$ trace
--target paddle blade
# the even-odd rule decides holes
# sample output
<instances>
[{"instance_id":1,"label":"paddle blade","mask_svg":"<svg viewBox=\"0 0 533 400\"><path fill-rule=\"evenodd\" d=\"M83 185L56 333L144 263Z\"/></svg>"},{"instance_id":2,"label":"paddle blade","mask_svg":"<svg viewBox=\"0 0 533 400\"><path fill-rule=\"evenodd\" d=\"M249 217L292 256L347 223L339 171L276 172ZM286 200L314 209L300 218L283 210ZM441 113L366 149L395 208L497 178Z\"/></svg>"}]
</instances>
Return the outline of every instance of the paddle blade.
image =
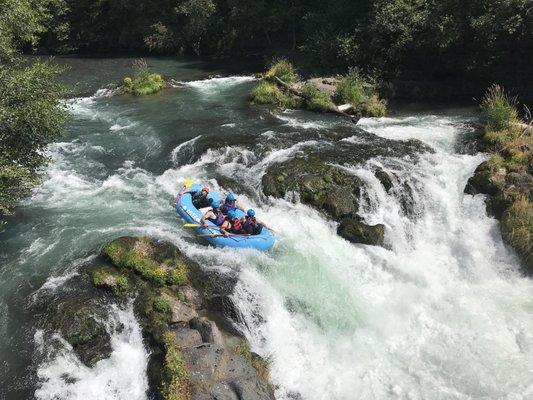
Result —
<instances>
[{"instance_id":1,"label":"paddle blade","mask_svg":"<svg viewBox=\"0 0 533 400\"><path fill-rule=\"evenodd\" d=\"M189 178L187 178L184 183L184 185L187 189L188 188L194 183L194 180Z\"/></svg>"},{"instance_id":2,"label":"paddle blade","mask_svg":"<svg viewBox=\"0 0 533 400\"><path fill-rule=\"evenodd\" d=\"M202 225L191 223L187 223L183 225L183 227L188 228L194 228L199 227Z\"/></svg>"}]
</instances>

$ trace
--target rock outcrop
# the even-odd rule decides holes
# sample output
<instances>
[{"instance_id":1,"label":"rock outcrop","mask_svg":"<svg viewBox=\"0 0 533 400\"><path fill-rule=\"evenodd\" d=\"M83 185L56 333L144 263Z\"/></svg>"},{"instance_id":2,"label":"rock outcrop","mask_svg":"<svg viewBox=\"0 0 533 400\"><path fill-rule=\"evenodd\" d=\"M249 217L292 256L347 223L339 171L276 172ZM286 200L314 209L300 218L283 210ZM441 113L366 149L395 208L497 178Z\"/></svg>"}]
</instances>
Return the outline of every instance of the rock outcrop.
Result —
<instances>
[{"instance_id":1,"label":"rock outcrop","mask_svg":"<svg viewBox=\"0 0 533 400\"><path fill-rule=\"evenodd\" d=\"M350 167L362 164L372 158L382 156L409 157L414 163L421 152L428 152L432 150L417 140L403 141L395 141L381 138L361 130L357 133L361 139L357 144L341 140L332 140L330 146L326 145L311 149L288 160L269 167L262 179L263 192L267 195L282 198L297 193L300 201L321 211L333 220L341 222L338 232L341 236L355 243L383 245L384 226L380 225L374 227L366 225L358 216L360 199L363 194L365 185L361 179L350 171ZM386 191L391 190L393 184L391 178L382 170L377 169L376 174Z\"/></svg>"},{"instance_id":2,"label":"rock outcrop","mask_svg":"<svg viewBox=\"0 0 533 400\"><path fill-rule=\"evenodd\" d=\"M231 298L237 277L204 270L196 263L185 256L172 244L143 237L122 237L104 246L101 256L110 262L107 272L114 277L125 275L131 284L131 290L137 293L135 309L148 342L151 348L150 380L155 396L165 399L249 399L253 400L274 399L273 388L268 379L268 362L249 352L245 339L240 336L232 323L238 320L239 314ZM98 286L116 297L119 302L122 295L107 284ZM218 315L223 323L221 327L207 315ZM105 282L114 280L100 277Z\"/></svg>"}]
</instances>

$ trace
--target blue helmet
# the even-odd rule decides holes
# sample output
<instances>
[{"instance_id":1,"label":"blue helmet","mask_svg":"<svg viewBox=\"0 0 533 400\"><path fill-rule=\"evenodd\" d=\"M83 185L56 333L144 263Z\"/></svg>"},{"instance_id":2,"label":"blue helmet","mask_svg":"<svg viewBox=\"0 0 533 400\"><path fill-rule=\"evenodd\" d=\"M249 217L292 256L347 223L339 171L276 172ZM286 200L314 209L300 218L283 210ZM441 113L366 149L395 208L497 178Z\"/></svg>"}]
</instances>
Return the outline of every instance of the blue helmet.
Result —
<instances>
[{"instance_id":1,"label":"blue helmet","mask_svg":"<svg viewBox=\"0 0 533 400\"><path fill-rule=\"evenodd\" d=\"M227 213L228 218L233 219L234 217L235 219L237 215L236 212L237 211L231 210Z\"/></svg>"},{"instance_id":2,"label":"blue helmet","mask_svg":"<svg viewBox=\"0 0 533 400\"><path fill-rule=\"evenodd\" d=\"M226 197L226 201L235 201L236 199L236 198L231 192L229 193L228 193Z\"/></svg>"},{"instance_id":3,"label":"blue helmet","mask_svg":"<svg viewBox=\"0 0 533 400\"><path fill-rule=\"evenodd\" d=\"M249 209L247 212L247 215L250 217L254 217L255 215L255 211L253 209Z\"/></svg>"},{"instance_id":4,"label":"blue helmet","mask_svg":"<svg viewBox=\"0 0 533 400\"><path fill-rule=\"evenodd\" d=\"M219 202L215 200L215 202L214 200L211 204L211 206L213 209L218 208L220 207L220 203Z\"/></svg>"}]
</instances>

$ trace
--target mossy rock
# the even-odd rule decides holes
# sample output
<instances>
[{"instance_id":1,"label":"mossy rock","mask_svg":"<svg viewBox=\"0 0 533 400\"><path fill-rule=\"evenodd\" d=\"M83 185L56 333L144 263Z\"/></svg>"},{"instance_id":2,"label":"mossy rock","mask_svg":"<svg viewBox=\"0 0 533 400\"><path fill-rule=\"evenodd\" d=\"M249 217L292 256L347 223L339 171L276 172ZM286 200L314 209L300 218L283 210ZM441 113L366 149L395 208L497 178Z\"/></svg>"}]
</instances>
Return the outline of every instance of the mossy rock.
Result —
<instances>
[{"instance_id":1,"label":"mossy rock","mask_svg":"<svg viewBox=\"0 0 533 400\"><path fill-rule=\"evenodd\" d=\"M85 298L68 298L52 304L50 313L52 317L50 321L53 329L59 331L61 335L71 346L81 361L88 366L94 366L97 362L110 356L112 350L110 340L110 336L106 329L105 321L107 312L96 304Z\"/></svg>"},{"instance_id":2,"label":"mossy rock","mask_svg":"<svg viewBox=\"0 0 533 400\"><path fill-rule=\"evenodd\" d=\"M131 291L131 286L129 282L128 278L125 274L121 274L113 268L105 266L98 268L91 273L91 279L94 286L102 288L109 290L116 295L122 295L126 294Z\"/></svg>"},{"instance_id":3,"label":"mossy rock","mask_svg":"<svg viewBox=\"0 0 533 400\"><path fill-rule=\"evenodd\" d=\"M110 260L116 267L121 268L129 269L137 273L144 279L158 286L162 286L166 284L177 285L185 284L188 280L188 261L179 251L176 247L169 243L151 240L145 237L122 237L106 245L102 250L102 255Z\"/></svg>"},{"instance_id":4,"label":"mossy rock","mask_svg":"<svg viewBox=\"0 0 533 400\"><path fill-rule=\"evenodd\" d=\"M533 201L524 197L515 201L503 214L501 220L501 227L503 240L514 248L528 269L530 273L533 273Z\"/></svg>"}]
</instances>

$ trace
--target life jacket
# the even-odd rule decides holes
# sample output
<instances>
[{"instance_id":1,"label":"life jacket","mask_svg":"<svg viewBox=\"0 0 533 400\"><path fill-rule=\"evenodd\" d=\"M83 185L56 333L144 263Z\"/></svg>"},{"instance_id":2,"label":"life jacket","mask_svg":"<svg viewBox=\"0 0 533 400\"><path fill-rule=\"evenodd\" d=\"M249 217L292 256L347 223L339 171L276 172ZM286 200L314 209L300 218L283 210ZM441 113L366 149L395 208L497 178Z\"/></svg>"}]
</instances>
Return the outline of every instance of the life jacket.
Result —
<instances>
[{"instance_id":1,"label":"life jacket","mask_svg":"<svg viewBox=\"0 0 533 400\"><path fill-rule=\"evenodd\" d=\"M230 204L226 202L221 206L221 209L222 213L226 215L229 211L236 210L237 208L235 204Z\"/></svg>"},{"instance_id":2,"label":"life jacket","mask_svg":"<svg viewBox=\"0 0 533 400\"><path fill-rule=\"evenodd\" d=\"M232 219L228 219L231 225L230 230L233 233L242 233L243 231L243 225L240 219L238 218L234 218Z\"/></svg>"},{"instance_id":3,"label":"life jacket","mask_svg":"<svg viewBox=\"0 0 533 400\"><path fill-rule=\"evenodd\" d=\"M207 220L211 221L213 223L217 226L221 226L225 219L225 216L218 210L216 213L213 209L213 213L215 213L216 218L209 218L208 216Z\"/></svg>"},{"instance_id":4,"label":"life jacket","mask_svg":"<svg viewBox=\"0 0 533 400\"><path fill-rule=\"evenodd\" d=\"M258 223L255 217L252 217L246 216L245 219L243 226L244 231L249 234L254 235L261 233L262 229L262 225Z\"/></svg>"},{"instance_id":5,"label":"life jacket","mask_svg":"<svg viewBox=\"0 0 533 400\"><path fill-rule=\"evenodd\" d=\"M197 208L202 208L209 207L212 201L212 199L207 197L203 197L201 191L199 191L192 194L192 201L193 205Z\"/></svg>"}]
</instances>

